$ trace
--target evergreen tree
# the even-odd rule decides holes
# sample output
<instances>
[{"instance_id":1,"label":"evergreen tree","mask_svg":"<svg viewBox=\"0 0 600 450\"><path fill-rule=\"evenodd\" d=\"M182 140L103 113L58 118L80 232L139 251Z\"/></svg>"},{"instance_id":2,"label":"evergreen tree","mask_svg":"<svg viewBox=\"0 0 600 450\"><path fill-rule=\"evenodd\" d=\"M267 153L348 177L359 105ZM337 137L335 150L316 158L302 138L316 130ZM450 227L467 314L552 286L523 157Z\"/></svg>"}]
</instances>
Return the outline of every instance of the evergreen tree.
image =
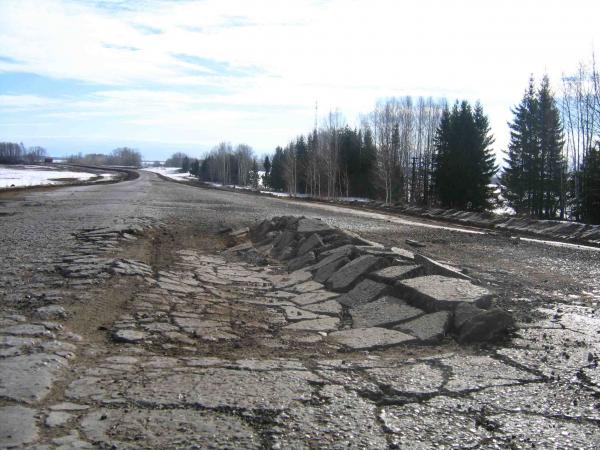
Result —
<instances>
[{"instance_id":1,"label":"evergreen tree","mask_svg":"<svg viewBox=\"0 0 600 450\"><path fill-rule=\"evenodd\" d=\"M271 162L268 155L264 158L263 166L265 171L265 172L263 176L263 186L268 187L270 187L270 180L271 166Z\"/></svg>"},{"instance_id":2,"label":"evergreen tree","mask_svg":"<svg viewBox=\"0 0 600 450\"><path fill-rule=\"evenodd\" d=\"M507 165L502 176L502 181L507 189L507 197L509 204L518 213L524 213L531 214L533 209L533 175L535 171L533 166L534 156L537 152L537 139L536 120L538 105L534 85L534 79L530 78L529 86L518 106L513 109L514 119L509 125L510 129L510 140L508 150L508 156L505 160Z\"/></svg>"},{"instance_id":3,"label":"evergreen tree","mask_svg":"<svg viewBox=\"0 0 600 450\"><path fill-rule=\"evenodd\" d=\"M190 169L190 161L189 157L185 156L182 160L181 168L181 172L186 173L188 173Z\"/></svg>"},{"instance_id":4,"label":"evergreen tree","mask_svg":"<svg viewBox=\"0 0 600 450\"><path fill-rule=\"evenodd\" d=\"M200 175L200 164L198 160L196 159L195 159L191 162L190 167L190 173L192 176L199 177Z\"/></svg>"},{"instance_id":5,"label":"evergreen tree","mask_svg":"<svg viewBox=\"0 0 600 450\"><path fill-rule=\"evenodd\" d=\"M564 217L564 204L563 187L566 176L566 166L562 152L564 144L563 131L558 108L550 87L548 77L544 75L538 94L538 136L540 148L539 164L540 172L539 177L537 213L539 217L550 218L555 218L560 207L562 217Z\"/></svg>"},{"instance_id":6,"label":"evergreen tree","mask_svg":"<svg viewBox=\"0 0 600 450\"><path fill-rule=\"evenodd\" d=\"M251 168L249 172L249 180L248 180L250 185L254 190L258 190L259 184L258 164L257 163L256 158L254 158L252 162L252 164Z\"/></svg>"},{"instance_id":7,"label":"evergreen tree","mask_svg":"<svg viewBox=\"0 0 600 450\"><path fill-rule=\"evenodd\" d=\"M600 143L598 147L590 149L583 162L582 169L582 193L581 198L582 198L580 210L581 216L584 222L591 224L600 224Z\"/></svg>"},{"instance_id":8,"label":"evergreen tree","mask_svg":"<svg viewBox=\"0 0 600 450\"><path fill-rule=\"evenodd\" d=\"M279 146L278 146L273 157L270 175L270 187L274 190L279 191L283 191L285 188L285 157L283 149Z\"/></svg>"},{"instance_id":9,"label":"evergreen tree","mask_svg":"<svg viewBox=\"0 0 600 450\"><path fill-rule=\"evenodd\" d=\"M544 77L539 90L535 90L533 77L529 80L529 87L520 103L513 111L514 117L513 122L509 124L511 131L507 163L502 179L507 188L509 204L519 213L525 213L538 218L555 218L558 210L564 218L565 203L564 188L566 181L566 165L562 153L564 143L563 134L559 111L549 85L548 77Z\"/></svg>"},{"instance_id":10,"label":"evergreen tree","mask_svg":"<svg viewBox=\"0 0 600 450\"><path fill-rule=\"evenodd\" d=\"M213 181L211 178L210 170L211 164L214 164L213 158L209 156L204 159L201 164L200 168L199 179L202 181Z\"/></svg>"},{"instance_id":11,"label":"evergreen tree","mask_svg":"<svg viewBox=\"0 0 600 450\"><path fill-rule=\"evenodd\" d=\"M308 163L308 150L305 138L302 135L297 138L295 145L296 167L297 186L298 192L303 194L307 192L307 179L306 170Z\"/></svg>"},{"instance_id":12,"label":"evergreen tree","mask_svg":"<svg viewBox=\"0 0 600 450\"><path fill-rule=\"evenodd\" d=\"M368 127L364 132L362 138L360 154L360 166L359 175L356 180L357 186L356 195L368 198L373 198L376 193L376 188L374 182L374 175L377 157L377 152L373 137L372 132Z\"/></svg>"},{"instance_id":13,"label":"evergreen tree","mask_svg":"<svg viewBox=\"0 0 600 450\"><path fill-rule=\"evenodd\" d=\"M450 208L482 210L489 207L489 189L487 185L497 168L494 164L494 157L491 147L493 140L490 130L488 119L484 114L481 105L477 104L474 111L467 101L463 101L460 105L456 103L451 110L444 110L435 138L436 158L434 172L434 178L438 197L442 205Z\"/></svg>"}]
</instances>

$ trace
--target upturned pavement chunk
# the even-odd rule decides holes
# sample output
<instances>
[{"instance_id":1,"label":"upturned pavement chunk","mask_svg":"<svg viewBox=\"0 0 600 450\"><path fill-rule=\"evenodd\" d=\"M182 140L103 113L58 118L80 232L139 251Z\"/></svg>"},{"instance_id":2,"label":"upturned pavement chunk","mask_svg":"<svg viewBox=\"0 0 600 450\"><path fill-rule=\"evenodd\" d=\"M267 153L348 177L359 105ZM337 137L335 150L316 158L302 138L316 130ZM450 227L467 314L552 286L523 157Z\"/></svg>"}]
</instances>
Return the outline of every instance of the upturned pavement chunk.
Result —
<instances>
[{"instance_id":1,"label":"upturned pavement chunk","mask_svg":"<svg viewBox=\"0 0 600 450\"><path fill-rule=\"evenodd\" d=\"M378 265L381 264L382 259L371 255L364 255L355 259L338 270L327 280L326 284L328 288L337 291L349 291L361 276L377 268Z\"/></svg>"},{"instance_id":2,"label":"upturned pavement chunk","mask_svg":"<svg viewBox=\"0 0 600 450\"><path fill-rule=\"evenodd\" d=\"M441 311L425 315L405 323L395 326L394 329L410 334L425 342L433 342L438 341L444 337L449 329L451 314L449 311Z\"/></svg>"},{"instance_id":3,"label":"upturned pavement chunk","mask_svg":"<svg viewBox=\"0 0 600 450\"><path fill-rule=\"evenodd\" d=\"M301 233L306 234L318 233L329 232L333 230L328 224L320 220L307 218L303 218L298 221L297 233Z\"/></svg>"},{"instance_id":4,"label":"upturned pavement chunk","mask_svg":"<svg viewBox=\"0 0 600 450\"><path fill-rule=\"evenodd\" d=\"M371 328L360 328L345 330L334 332L329 335L329 339L333 341L355 350L365 350L403 344L417 340L414 337L399 331L376 327Z\"/></svg>"},{"instance_id":5,"label":"upturned pavement chunk","mask_svg":"<svg viewBox=\"0 0 600 450\"><path fill-rule=\"evenodd\" d=\"M466 275L461 272L456 268L446 264L444 264L422 255L416 254L414 257L414 261L419 264L423 267L424 271L427 275L441 275L449 277L462 279L467 280L472 280L472 278Z\"/></svg>"},{"instance_id":6,"label":"upturned pavement chunk","mask_svg":"<svg viewBox=\"0 0 600 450\"><path fill-rule=\"evenodd\" d=\"M460 343L493 341L502 337L515 325L514 319L510 313L496 308L488 310L482 310L468 304L463 304L456 308L454 320L454 325L458 334L458 340Z\"/></svg>"},{"instance_id":7,"label":"upturned pavement chunk","mask_svg":"<svg viewBox=\"0 0 600 450\"><path fill-rule=\"evenodd\" d=\"M319 282L323 283L329 278L338 270L350 262L350 259L344 256L344 257L334 260L328 264L321 267L316 271L314 275L314 279Z\"/></svg>"},{"instance_id":8,"label":"upturned pavement chunk","mask_svg":"<svg viewBox=\"0 0 600 450\"><path fill-rule=\"evenodd\" d=\"M396 266L391 266L372 273L370 276L374 279L387 283L392 284L398 281L419 276L424 274L422 267L415 265L394 265Z\"/></svg>"},{"instance_id":9,"label":"upturned pavement chunk","mask_svg":"<svg viewBox=\"0 0 600 450\"><path fill-rule=\"evenodd\" d=\"M317 233L311 235L303 241L301 245L299 246L297 254L300 256L323 245L323 241Z\"/></svg>"},{"instance_id":10,"label":"upturned pavement chunk","mask_svg":"<svg viewBox=\"0 0 600 450\"><path fill-rule=\"evenodd\" d=\"M469 281L456 278L452 278L439 275L429 275L421 277L400 281L396 283L396 287L401 290L403 297L413 304L427 311L454 310L458 304L465 303L469 303L485 309L491 304L492 294L489 290L473 284Z\"/></svg>"},{"instance_id":11,"label":"upturned pavement chunk","mask_svg":"<svg viewBox=\"0 0 600 450\"><path fill-rule=\"evenodd\" d=\"M409 320L424 314L423 310L408 305L405 301L389 296L385 296L373 302L360 305L350 310L353 322L353 328L359 328L379 326L387 326L392 325Z\"/></svg>"},{"instance_id":12,"label":"upturned pavement chunk","mask_svg":"<svg viewBox=\"0 0 600 450\"><path fill-rule=\"evenodd\" d=\"M337 299L340 303L351 308L371 302L381 295L384 295L390 288L388 285L374 281L369 279L365 279L349 292L341 296Z\"/></svg>"},{"instance_id":13,"label":"upturned pavement chunk","mask_svg":"<svg viewBox=\"0 0 600 450\"><path fill-rule=\"evenodd\" d=\"M288 266L288 271L292 272L301 268L315 261L315 256L314 252L310 251L289 261Z\"/></svg>"}]
</instances>

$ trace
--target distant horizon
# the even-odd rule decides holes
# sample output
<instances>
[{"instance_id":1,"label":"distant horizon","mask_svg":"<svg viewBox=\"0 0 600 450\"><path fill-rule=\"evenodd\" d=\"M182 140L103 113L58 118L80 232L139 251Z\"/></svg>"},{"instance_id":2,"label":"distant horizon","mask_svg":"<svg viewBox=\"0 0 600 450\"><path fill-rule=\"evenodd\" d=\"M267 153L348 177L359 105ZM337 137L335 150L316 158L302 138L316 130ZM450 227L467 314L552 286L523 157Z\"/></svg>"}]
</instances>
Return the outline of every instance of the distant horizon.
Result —
<instances>
[{"instance_id":1,"label":"distant horizon","mask_svg":"<svg viewBox=\"0 0 600 450\"><path fill-rule=\"evenodd\" d=\"M600 30L595 22L600 12L599 3L589 0L536 2L532 0L497 2L423 0L419 2L322 0L285 3L269 0L259 2L206 0L104 2L92 0L0 0L0 140L43 146L56 157L77 153L107 153L116 147L127 146L139 149L146 159L165 159L178 150L198 158L222 141L249 144L260 158L313 129L317 102L319 122L330 111L339 110L351 127L359 126L360 114L368 114L379 99L408 96L480 101L490 120L498 163L507 147L512 107L518 104L532 74L538 81L547 73L553 89L558 95L563 74L575 73L580 62L589 61L600 38Z\"/></svg>"}]
</instances>

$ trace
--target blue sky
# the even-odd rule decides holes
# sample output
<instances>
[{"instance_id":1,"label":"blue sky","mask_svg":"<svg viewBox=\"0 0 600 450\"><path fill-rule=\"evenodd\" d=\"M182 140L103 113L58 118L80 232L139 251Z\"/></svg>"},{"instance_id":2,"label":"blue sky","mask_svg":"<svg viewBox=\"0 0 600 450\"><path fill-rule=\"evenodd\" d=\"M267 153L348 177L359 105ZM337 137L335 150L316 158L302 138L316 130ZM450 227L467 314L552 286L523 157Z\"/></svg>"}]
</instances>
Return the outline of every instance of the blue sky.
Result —
<instances>
[{"instance_id":1,"label":"blue sky","mask_svg":"<svg viewBox=\"0 0 600 450\"><path fill-rule=\"evenodd\" d=\"M579 61L588 60L600 40L600 29L595 22L600 15L600 2L594 1L403 1L382 0L262 1L148 1L0 0L0 139L44 146L55 156L76 152L106 152L123 145L138 147L147 159L163 159L177 150L199 156L222 140L249 144L259 153L269 152L312 127L316 100L322 117L330 110L339 109L351 125L358 124L359 114L368 112L378 99L391 96L415 95L480 100L490 117L498 152L506 146L511 107L518 102L532 73L539 78L546 72L558 91L562 74L575 71Z\"/></svg>"}]
</instances>

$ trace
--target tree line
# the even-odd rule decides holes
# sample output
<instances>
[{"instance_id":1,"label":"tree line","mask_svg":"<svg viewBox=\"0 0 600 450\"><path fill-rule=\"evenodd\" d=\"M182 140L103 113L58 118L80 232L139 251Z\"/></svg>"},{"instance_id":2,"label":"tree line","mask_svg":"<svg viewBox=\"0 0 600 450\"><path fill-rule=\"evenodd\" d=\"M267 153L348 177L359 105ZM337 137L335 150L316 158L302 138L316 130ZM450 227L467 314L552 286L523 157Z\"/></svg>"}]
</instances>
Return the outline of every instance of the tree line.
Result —
<instances>
[{"instance_id":1,"label":"tree line","mask_svg":"<svg viewBox=\"0 0 600 450\"><path fill-rule=\"evenodd\" d=\"M66 162L70 164L75 164L101 166L116 166L141 167L142 163L142 155L138 150L127 147L122 147L113 150L110 154L106 155L107 154L92 153L83 155L82 153L71 155L66 157Z\"/></svg>"},{"instance_id":2,"label":"tree line","mask_svg":"<svg viewBox=\"0 0 600 450\"><path fill-rule=\"evenodd\" d=\"M25 148L24 144L22 143L0 142L0 164L22 164L24 163L31 164L43 162L46 160L47 154L46 150L42 147L36 146Z\"/></svg>"},{"instance_id":3,"label":"tree line","mask_svg":"<svg viewBox=\"0 0 600 450\"><path fill-rule=\"evenodd\" d=\"M201 162L178 153L169 162L190 172L202 180L229 185L258 187L259 171L264 172L260 180L267 189L321 198L361 197L380 200L386 204L408 204L483 211L492 207L493 200L490 182L499 171L492 148L494 141L488 119L479 103L457 102L450 106L446 99L406 97L380 100L371 112L360 117L360 127L350 128L338 111L329 113L319 126L279 147L258 164L252 148L243 143L235 147L225 142L214 147ZM555 95L546 76L537 85L532 76L519 104L512 109L513 117L510 123L510 140L499 179L503 184L507 202L517 214L544 219L560 218L600 224L600 80L593 58L590 64L582 64L574 75L564 76L559 97Z\"/></svg>"},{"instance_id":4,"label":"tree line","mask_svg":"<svg viewBox=\"0 0 600 450\"><path fill-rule=\"evenodd\" d=\"M352 129L342 122L340 113L330 113L323 125L304 136L298 137L284 148L278 147L272 157L265 158L266 184L275 190L333 199L343 197L361 197L381 200L388 204L442 205L447 207L467 209L483 209L489 206L490 190L488 186L491 177L497 170L491 145L493 141L488 120L479 104L472 107L467 101L457 102L451 109L444 99L402 97L386 99L377 103L373 111L362 117L361 127Z\"/></svg>"}]
</instances>

